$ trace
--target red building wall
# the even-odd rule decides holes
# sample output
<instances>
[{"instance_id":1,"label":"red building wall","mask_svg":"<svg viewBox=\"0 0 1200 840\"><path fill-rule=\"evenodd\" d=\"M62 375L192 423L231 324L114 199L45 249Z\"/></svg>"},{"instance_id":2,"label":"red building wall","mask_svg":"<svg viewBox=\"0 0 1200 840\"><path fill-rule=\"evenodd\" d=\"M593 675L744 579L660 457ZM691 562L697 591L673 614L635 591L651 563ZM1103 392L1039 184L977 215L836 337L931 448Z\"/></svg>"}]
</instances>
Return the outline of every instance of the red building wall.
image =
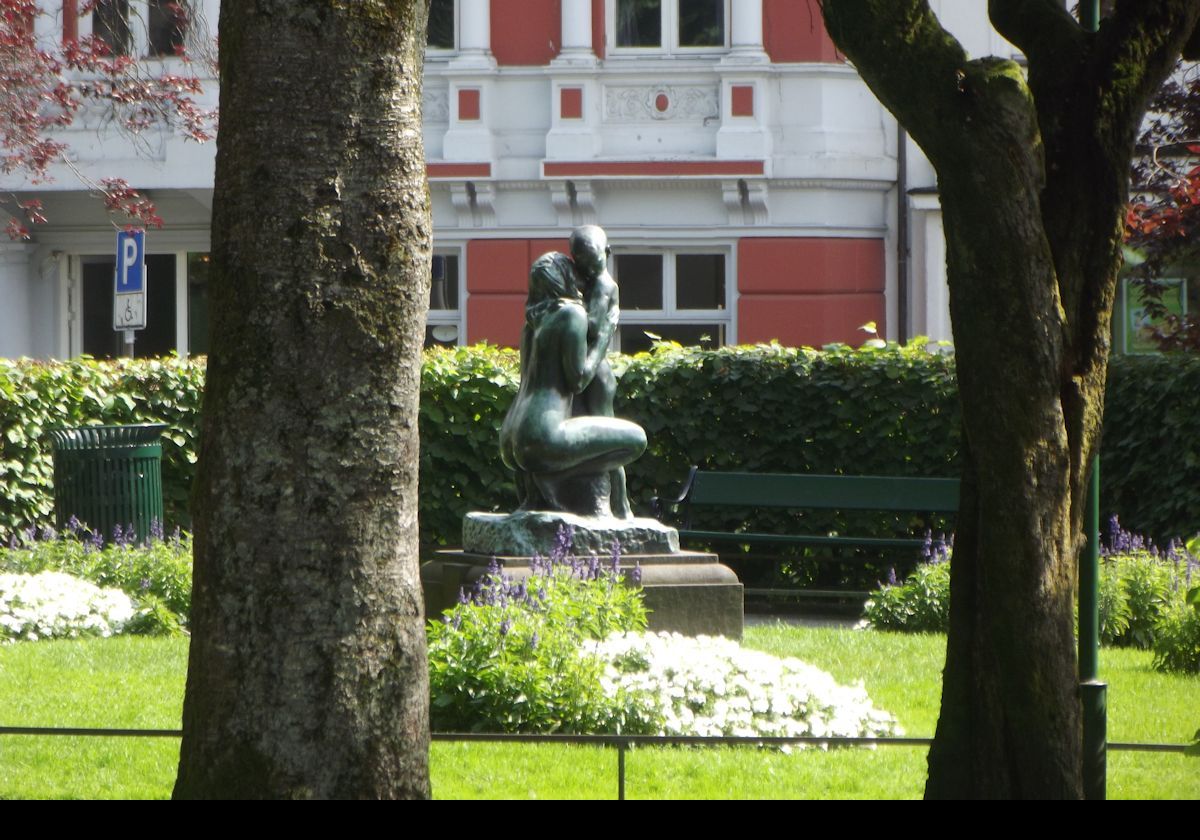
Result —
<instances>
[{"instance_id":1,"label":"red building wall","mask_svg":"<svg viewBox=\"0 0 1200 840\"><path fill-rule=\"evenodd\" d=\"M784 344L818 346L836 341L859 346L868 336L857 328L869 321L875 321L879 332L884 334L886 308L884 295L885 271L883 239L811 238L742 238L738 245L738 342L755 343L777 339Z\"/></svg>"},{"instance_id":2,"label":"red building wall","mask_svg":"<svg viewBox=\"0 0 1200 840\"><path fill-rule=\"evenodd\" d=\"M490 13L491 51L500 66L539 66L548 64L561 50L561 9L559 0L491 0Z\"/></svg>"},{"instance_id":3,"label":"red building wall","mask_svg":"<svg viewBox=\"0 0 1200 840\"><path fill-rule=\"evenodd\" d=\"M514 347L519 345L521 329L524 322L524 307L528 289L529 269L534 259L549 251L568 251L568 238L558 239L499 239L473 240L467 244L467 343L474 343L485 339L491 343Z\"/></svg>"},{"instance_id":4,"label":"red building wall","mask_svg":"<svg viewBox=\"0 0 1200 840\"><path fill-rule=\"evenodd\" d=\"M842 60L825 29L821 11L816 0L763 0L764 47L773 62L836 62Z\"/></svg>"}]
</instances>

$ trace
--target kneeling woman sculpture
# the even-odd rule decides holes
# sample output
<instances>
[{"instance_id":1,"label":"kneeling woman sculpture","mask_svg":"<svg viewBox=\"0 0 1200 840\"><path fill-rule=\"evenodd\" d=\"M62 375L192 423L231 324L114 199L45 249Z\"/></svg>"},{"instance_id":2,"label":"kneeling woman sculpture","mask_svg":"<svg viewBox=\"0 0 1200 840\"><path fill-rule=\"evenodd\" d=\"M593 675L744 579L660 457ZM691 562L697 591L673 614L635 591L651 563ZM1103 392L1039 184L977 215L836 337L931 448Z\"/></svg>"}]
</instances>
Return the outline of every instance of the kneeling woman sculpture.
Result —
<instances>
[{"instance_id":1,"label":"kneeling woman sculpture","mask_svg":"<svg viewBox=\"0 0 1200 840\"><path fill-rule=\"evenodd\" d=\"M573 400L590 384L607 351L607 340L589 342L589 324L571 260L560 252L541 256L532 266L521 347L521 380L519 392L502 425L500 438L502 461L516 472L522 510L558 510L585 516L612 517L610 474L639 457L648 444L643 429L632 422L603 416L572 417Z\"/></svg>"}]
</instances>

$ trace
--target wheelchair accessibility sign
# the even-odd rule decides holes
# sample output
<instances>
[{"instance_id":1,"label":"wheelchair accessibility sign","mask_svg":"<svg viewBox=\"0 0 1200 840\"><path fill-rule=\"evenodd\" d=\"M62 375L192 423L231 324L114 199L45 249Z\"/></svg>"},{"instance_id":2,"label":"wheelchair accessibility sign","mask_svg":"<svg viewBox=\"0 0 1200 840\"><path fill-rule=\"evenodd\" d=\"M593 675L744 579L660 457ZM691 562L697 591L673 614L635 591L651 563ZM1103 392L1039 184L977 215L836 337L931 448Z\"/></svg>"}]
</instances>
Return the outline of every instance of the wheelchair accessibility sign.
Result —
<instances>
[{"instance_id":1,"label":"wheelchair accessibility sign","mask_svg":"<svg viewBox=\"0 0 1200 840\"><path fill-rule=\"evenodd\" d=\"M145 329L146 322L145 230L117 232L113 325L114 330L128 330Z\"/></svg>"}]
</instances>

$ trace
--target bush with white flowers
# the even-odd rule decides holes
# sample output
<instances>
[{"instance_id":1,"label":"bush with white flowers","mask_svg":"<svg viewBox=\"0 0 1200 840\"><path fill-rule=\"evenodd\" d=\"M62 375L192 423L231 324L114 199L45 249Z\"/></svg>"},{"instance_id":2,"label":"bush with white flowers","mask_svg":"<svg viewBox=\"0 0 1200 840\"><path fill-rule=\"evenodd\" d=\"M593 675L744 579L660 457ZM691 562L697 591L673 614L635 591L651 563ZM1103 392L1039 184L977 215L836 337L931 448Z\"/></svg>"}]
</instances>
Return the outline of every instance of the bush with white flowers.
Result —
<instances>
[{"instance_id":1,"label":"bush with white flowers","mask_svg":"<svg viewBox=\"0 0 1200 840\"><path fill-rule=\"evenodd\" d=\"M673 633L616 633L599 642L585 643L584 650L607 662L602 685L609 697L623 696L631 713L642 720L661 722L661 734L698 736L839 737L869 737L903 734L894 717L874 707L862 685L840 686L830 674L794 658L783 658L744 648L729 639L714 637L689 638Z\"/></svg>"},{"instance_id":2,"label":"bush with white flowers","mask_svg":"<svg viewBox=\"0 0 1200 840\"><path fill-rule=\"evenodd\" d=\"M119 633L136 613L131 599L118 589L101 588L61 572L42 572L38 574L0 574L0 641L33 640L48 638L73 638L81 636L110 636Z\"/></svg>"}]
</instances>

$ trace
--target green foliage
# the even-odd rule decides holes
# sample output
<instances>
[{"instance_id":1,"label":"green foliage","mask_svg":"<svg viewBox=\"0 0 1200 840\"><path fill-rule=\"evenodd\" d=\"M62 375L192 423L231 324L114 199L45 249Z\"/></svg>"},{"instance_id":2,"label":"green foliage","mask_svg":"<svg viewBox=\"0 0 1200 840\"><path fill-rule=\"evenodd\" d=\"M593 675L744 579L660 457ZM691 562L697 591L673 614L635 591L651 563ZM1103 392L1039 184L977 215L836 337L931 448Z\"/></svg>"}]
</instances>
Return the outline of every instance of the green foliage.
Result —
<instances>
[{"instance_id":1,"label":"green foliage","mask_svg":"<svg viewBox=\"0 0 1200 840\"><path fill-rule=\"evenodd\" d=\"M1187 588L1196 568L1194 555L1177 549L1164 557L1140 547L1103 557L1099 584L1100 641L1108 646L1153 649L1155 668L1166 671L1200 673L1200 587ZM902 585L885 586L864 606L864 624L875 630L907 632L946 632L949 622L949 563L928 563L917 568ZM1189 552L1200 546L1195 539L1189 545Z\"/></svg>"},{"instance_id":2,"label":"green foliage","mask_svg":"<svg viewBox=\"0 0 1200 840\"><path fill-rule=\"evenodd\" d=\"M864 620L875 630L917 633L947 632L949 620L950 565L947 561L920 565L902 585L885 586L864 604Z\"/></svg>"},{"instance_id":3,"label":"green foliage","mask_svg":"<svg viewBox=\"0 0 1200 840\"><path fill-rule=\"evenodd\" d=\"M70 534L42 539L15 540L8 547L0 547L0 572L34 574L45 571L63 572L101 587L119 588L133 599L138 610L129 633L167 635L179 632L186 626L190 610L192 587L192 540L189 534L181 534L166 540L151 540L147 544L113 543L98 545L96 541L79 539Z\"/></svg>"},{"instance_id":4,"label":"green foliage","mask_svg":"<svg viewBox=\"0 0 1200 840\"><path fill-rule=\"evenodd\" d=\"M163 459L164 514L169 527L189 524L188 495L197 455L197 421L203 386L204 362L174 358L101 362L84 357L68 362L41 363L25 359L14 361L0 359L0 536L33 525L44 525L53 522L53 468L51 443L46 433L49 429L101 424L166 423L162 437Z\"/></svg>"},{"instance_id":5,"label":"green foliage","mask_svg":"<svg viewBox=\"0 0 1200 840\"><path fill-rule=\"evenodd\" d=\"M1149 535L1165 545L1169 538L1193 534L1200 529L1200 483L1195 480L1200 461L1200 355L1175 353L1113 357L1110 363L1101 459L1101 498L1103 510L1119 512L1124 527Z\"/></svg>"},{"instance_id":6,"label":"green foliage","mask_svg":"<svg viewBox=\"0 0 1200 840\"><path fill-rule=\"evenodd\" d=\"M631 496L645 506L651 496L673 497L691 464L703 469L766 472L914 476L955 476L960 433L959 411L951 356L927 353L920 338L909 345L858 349L833 344L821 351L770 344L705 350L665 344L626 360L620 376L616 413L640 423L647 431L649 450L627 469ZM772 510L728 509L697 512L693 525L721 531L751 530L772 533L839 533L860 536L909 536L929 528L951 530L944 521L928 523L912 515ZM795 549L795 559L783 567L783 581L803 584L873 586L894 562L907 572L919 558L912 554L843 569L837 565L806 562L804 552ZM771 585L779 579L743 576L743 582Z\"/></svg>"},{"instance_id":7,"label":"green foliage","mask_svg":"<svg viewBox=\"0 0 1200 840\"><path fill-rule=\"evenodd\" d=\"M1182 597L1173 599L1155 628L1153 643L1155 668L1161 671L1200 674L1200 586L1189 589Z\"/></svg>"},{"instance_id":8,"label":"green foliage","mask_svg":"<svg viewBox=\"0 0 1200 840\"><path fill-rule=\"evenodd\" d=\"M519 360L516 351L484 345L425 351L419 416L421 447L419 484L421 489L420 532L423 543L459 544L463 514L473 510L488 511L512 508L516 498L512 476L499 459L499 430L519 383Z\"/></svg>"},{"instance_id":9,"label":"green foliage","mask_svg":"<svg viewBox=\"0 0 1200 840\"><path fill-rule=\"evenodd\" d=\"M952 355L926 353L918 340L907 347L799 349L774 344L702 350L663 344L650 353L614 359L619 376L617 413L643 424L649 436L650 450L627 470L632 498L642 512L652 496L672 496L692 463L709 469L920 476L957 475L960 425ZM204 361L173 359L98 361L82 360L48 363L0 360L0 537L26 526L47 524L53 519L52 466L47 429L80 425L165 422L163 479L167 527L189 524L187 501L196 458ZM1200 486L1191 478L1200 461L1200 357L1172 355L1116 357L1112 360L1102 456L1102 508L1119 511L1126 524L1160 539L1200 530ZM465 511L507 509L516 501L510 476L498 458L498 429L518 387L518 363L516 351L484 345L427 351L422 375L421 538L424 545L457 544ZM843 515L731 512L727 521L712 521L714 528L745 527L784 532L913 533L921 523L874 517L849 521ZM811 572L798 561L791 575L798 580ZM887 572L881 565L867 570L872 582Z\"/></svg>"},{"instance_id":10,"label":"green foliage","mask_svg":"<svg viewBox=\"0 0 1200 840\"><path fill-rule=\"evenodd\" d=\"M430 622L428 630L432 728L436 731L628 732L638 718L630 713L624 697L610 698L598 689L605 665L598 657L581 652L584 639L600 639L614 631L641 630L646 627L646 613L640 589L629 587L614 572L582 580L569 566L556 565L517 583L495 573L483 581L470 603L462 603L447 611L440 622Z\"/></svg>"},{"instance_id":11,"label":"green foliage","mask_svg":"<svg viewBox=\"0 0 1200 840\"><path fill-rule=\"evenodd\" d=\"M1156 626L1170 603L1176 576L1171 565L1146 551L1139 551L1128 554L1105 557L1101 571L1101 589L1113 593L1113 622L1110 627L1104 624L1105 614L1101 615L1101 641L1120 646L1131 646L1147 649L1151 647L1156 633Z\"/></svg>"}]
</instances>

